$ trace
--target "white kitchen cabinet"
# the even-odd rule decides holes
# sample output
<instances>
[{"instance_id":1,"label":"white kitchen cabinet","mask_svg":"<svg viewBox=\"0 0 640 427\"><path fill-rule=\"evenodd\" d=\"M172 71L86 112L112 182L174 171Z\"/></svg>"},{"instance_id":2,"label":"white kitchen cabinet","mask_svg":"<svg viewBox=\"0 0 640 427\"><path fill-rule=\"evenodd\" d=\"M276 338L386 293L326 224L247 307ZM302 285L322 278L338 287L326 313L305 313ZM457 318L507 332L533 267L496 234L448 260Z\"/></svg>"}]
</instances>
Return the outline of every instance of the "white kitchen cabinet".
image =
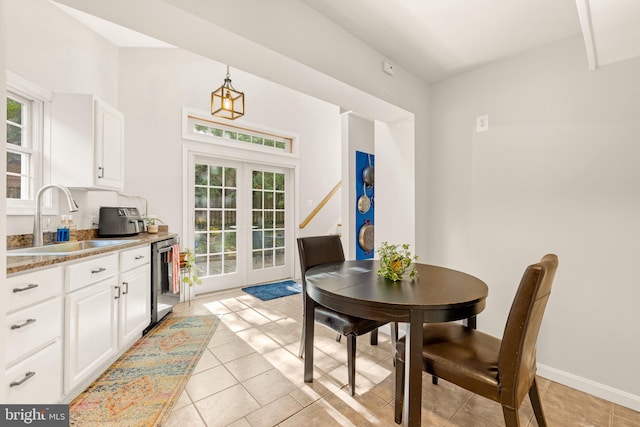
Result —
<instances>
[{"instance_id":1,"label":"white kitchen cabinet","mask_svg":"<svg viewBox=\"0 0 640 427\"><path fill-rule=\"evenodd\" d=\"M122 251L120 255L120 266L119 287L120 296L118 300L118 344L120 348L128 347L136 341L142 335L142 331L150 324L150 304L151 300L150 283L150 246Z\"/></svg>"},{"instance_id":2,"label":"white kitchen cabinet","mask_svg":"<svg viewBox=\"0 0 640 427\"><path fill-rule=\"evenodd\" d=\"M76 187L121 190L124 186L124 117L118 110L91 95L83 94L64 94L58 93L54 95L52 110L51 153L51 166L52 182L71 187Z\"/></svg>"},{"instance_id":3,"label":"white kitchen cabinet","mask_svg":"<svg viewBox=\"0 0 640 427\"><path fill-rule=\"evenodd\" d=\"M85 387L101 373L105 366L116 356L118 351L117 332L117 320L118 304L117 300L118 274L118 254L114 253L103 257L93 257L85 261L67 265L65 269L66 295L65 326L66 334L65 339L64 388L65 394L81 391L74 389Z\"/></svg>"},{"instance_id":4,"label":"white kitchen cabinet","mask_svg":"<svg viewBox=\"0 0 640 427\"><path fill-rule=\"evenodd\" d=\"M6 289L8 293L8 311L6 317L7 328L5 356L5 393L8 403L56 403L61 400L63 375L62 352L63 272L62 268L58 266L8 277Z\"/></svg>"},{"instance_id":5,"label":"white kitchen cabinet","mask_svg":"<svg viewBox=\"0 0 640 427\"><path fill-rule=\"evenodd\" d=\"M60 402L62 388L61 361L61 340L57 339L41 350L33 354L16 364L6 369L4 376L6 387L5 393L6 403L11 404L48 404Z\"/></svg>"},{"instance_id":6,"label":"white kitchen cabinet","mask_svg":"<svg viewBox=\"0 0 640 427\"><path fill-rule=\"evenodd\" d=\"M66 321L67 321L65 342L65 394L69 393L77 386L81 384L86 385L100 374L102 366L111 359L117 352L117 304L113 303L115 296L114 289L118 282L114 276L72 293L66 297L67 312Z\"/></svg>"}]
</instances>

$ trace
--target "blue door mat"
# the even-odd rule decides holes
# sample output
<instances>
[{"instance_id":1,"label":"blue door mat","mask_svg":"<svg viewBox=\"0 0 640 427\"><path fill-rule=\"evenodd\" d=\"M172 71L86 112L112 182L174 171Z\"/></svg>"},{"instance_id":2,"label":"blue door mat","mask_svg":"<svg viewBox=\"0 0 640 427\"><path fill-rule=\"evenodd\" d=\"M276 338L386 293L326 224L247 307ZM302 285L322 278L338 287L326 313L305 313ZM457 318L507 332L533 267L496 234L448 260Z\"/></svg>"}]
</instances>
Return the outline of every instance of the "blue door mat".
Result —
<instances>
[{"instance_id":1,"label":"blue door mat","mask_svg":"<svg viewBox=\"0 0 640 427\"><path fill-rule=\"evenodd\" d=\"M263 301L266 301L282 297L298 294L302 292L302 285L292 280L284 281L260 285L258 285L242 288L243 291L252 295Z\"/></svg>"}]
</instances>

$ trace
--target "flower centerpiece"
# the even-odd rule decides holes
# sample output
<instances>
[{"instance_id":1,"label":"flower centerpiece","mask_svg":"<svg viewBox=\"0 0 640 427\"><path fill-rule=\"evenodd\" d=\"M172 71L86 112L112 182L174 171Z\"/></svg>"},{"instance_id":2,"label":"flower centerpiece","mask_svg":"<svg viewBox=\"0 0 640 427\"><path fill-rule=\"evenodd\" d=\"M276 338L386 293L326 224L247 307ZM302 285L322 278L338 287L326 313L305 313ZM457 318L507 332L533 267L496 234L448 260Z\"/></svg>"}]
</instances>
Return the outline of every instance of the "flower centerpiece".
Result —
<instances>
[{"instance_id":1,"label":"flower centerpiece","mask_svg":"<svg viewBox=\"0 0 640 427\"><path fill-rule=\"evenodd\" d=\"M381 247L377 251L380 256L380 265L377 274L393 281L400 281L406 273L409 273L409 278L414 279L418 273L413 263L418 259L418 255L412 255L409 249L409 244L399 244L395 245L383 242Z\"/></svg>"}]
</instances>

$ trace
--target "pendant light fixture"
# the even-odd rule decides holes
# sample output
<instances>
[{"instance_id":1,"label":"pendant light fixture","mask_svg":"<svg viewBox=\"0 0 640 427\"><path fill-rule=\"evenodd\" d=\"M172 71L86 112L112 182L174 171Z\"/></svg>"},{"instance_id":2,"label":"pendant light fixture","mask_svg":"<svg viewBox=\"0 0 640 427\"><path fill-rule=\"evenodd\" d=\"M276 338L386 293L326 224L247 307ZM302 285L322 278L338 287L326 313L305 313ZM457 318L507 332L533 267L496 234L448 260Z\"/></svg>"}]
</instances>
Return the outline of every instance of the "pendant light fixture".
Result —
<instances>
[{"instance_id":1,"label":"pendant light fixture","mask_svg":"<svg viewBox=\"0 0 640 427\"><path fill-rule=\"evenodd\" d=\"M227 64L227 72L223 85L211 94L211 111L212 115L232 120L234 120L244 115L244 93L236 90L232 87L229 71L229 67Z\"/></svg>"}]
</instances>

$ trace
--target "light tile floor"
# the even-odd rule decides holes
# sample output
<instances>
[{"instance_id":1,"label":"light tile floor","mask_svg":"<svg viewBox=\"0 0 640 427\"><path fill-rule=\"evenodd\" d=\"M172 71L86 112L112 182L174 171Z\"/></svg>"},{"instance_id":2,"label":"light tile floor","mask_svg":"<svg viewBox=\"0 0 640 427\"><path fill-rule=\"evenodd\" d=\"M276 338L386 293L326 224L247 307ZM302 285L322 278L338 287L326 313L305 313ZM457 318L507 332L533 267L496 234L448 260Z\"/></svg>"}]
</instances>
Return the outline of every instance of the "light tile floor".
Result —
<instances>
[{"instance_id":1,"label":"light tile floor","mask_svg":"<svg viewBox=\"0 0 640 427\"><path fill-rule=\"evenodd\" d=\"M167 427L264 426L299 427L326 426L397 426L393 419L394 382L391 344L387 335L380 333L379 346L370 346L367 335L358 339L356 366L356 395L352 397L347 391L346 340L337 343L333 332L321 326L316 326L314 362L314 383L303 383L303 360L297 357L301 326L301 299L299 295L263 302L240 290L203 296L177 306L174 311L184 314L217 314L222 320L168 420ZM640 413L540 377L539 384L548 425L554 427L640 427ZM500 406L441 380L438 386L433 386L426 374L423 381L422 426L489 427L504 426ZM526 399L521 410L521 426L537 426L530 404Z\"/></svg>"}]
</instances>

